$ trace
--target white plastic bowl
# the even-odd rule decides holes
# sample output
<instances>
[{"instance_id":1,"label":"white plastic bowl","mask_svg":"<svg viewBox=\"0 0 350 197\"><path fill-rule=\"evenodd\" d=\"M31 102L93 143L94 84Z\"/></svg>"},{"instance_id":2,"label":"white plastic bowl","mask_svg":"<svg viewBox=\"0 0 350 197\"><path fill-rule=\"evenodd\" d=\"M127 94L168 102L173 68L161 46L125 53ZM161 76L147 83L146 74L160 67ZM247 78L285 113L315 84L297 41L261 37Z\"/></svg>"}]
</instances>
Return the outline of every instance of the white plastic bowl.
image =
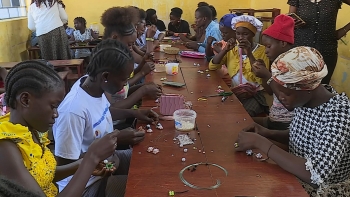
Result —
<instances>
[{"instance_id":1,"label":"white plastic bowl","mask_svg":"<svg viewBox=\"0 0 350 197\"><path fill-rule=\"evenodd\" d=\"M188 109L178 109L180 110L176 110L173 114L173 117L175 121L175 128L180 131L192 131L195 127L195 120L197 116L196 112L192 110Z\"/></svg>"}]
</instances>

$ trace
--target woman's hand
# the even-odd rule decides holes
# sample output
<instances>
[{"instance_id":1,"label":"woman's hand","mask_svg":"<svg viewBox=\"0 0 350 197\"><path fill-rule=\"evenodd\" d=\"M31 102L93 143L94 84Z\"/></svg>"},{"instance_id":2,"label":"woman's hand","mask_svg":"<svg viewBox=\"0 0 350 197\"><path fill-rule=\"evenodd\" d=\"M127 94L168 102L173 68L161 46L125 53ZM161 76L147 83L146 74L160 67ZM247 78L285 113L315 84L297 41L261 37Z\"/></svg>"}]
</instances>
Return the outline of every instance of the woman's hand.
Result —
<instances>
[{"instance_id":1,"label":"woman's hand","mask_svg":"<svg viewBox=\"0 0 350 197\"><path fill-rule=\"evenodd\" d=\"M136 116L137 119L143 121L154 124L155 125L159 120L159 115L157 113L150 109L146 110L138 110L138 112Z\"/></svg>"},{"instance_id":2,"label":"woman's hand","mask_svg":"<svg viewBox=\"0 0 350 197\"><path fill-rule=\"evenodd\" d=\"M243 49L246 55L251 55L252 53L252 43L251 43L247 40L241 40L238 45L238 47Z\"/></svg>"},{"instance_id":3,"label":"woman's hand","mask_svg":"<svg viewBox=\"0 0 350 197\"><path fill-rule=\"evenodd\" d=\"M207 44L213 45L212 44L215 40L216 42L216 38L215 38L211 36L210 35L207 39Z\"/></svg>"},{"instance_id":4,"label":"woman's hand","mask_svg":"<svg viewBox=\"0 0 350 197\"><path fill-rule=\"evenodd\" d=\"M91 158L95 163L96 161L96 165L101 161L112 155L114 153L115 149L117 146L117 142L118 138L117 137L121 131L117 130L113 131L113 132L106 135L100 139L95 140L90 146L86 154L87 158Z\"/></svg>"},{"instance_id":5,"label":"woman's hand","mask_svg":"<svg viewBox=\"0 0 350 197\"><path fill-rule=\"evenodd\" d=\"M166 35L169 36L173 36L174 34L174 32L172 31L168 31L170 30L166 31Z\"/></svg>"},{"instance_id":6,"label":"woman's hand","mask_svg":"<svg viewBox=\"0 0 350 197\"><path fill-rule=\"evenodd\" d=\"M141 73L144 77L145 76L150 73L155 69L155 64L152 62L146 62L143 66L141 70Z\"/></svg>"},{"instance_id":7,"label":"woman's hand","mask_svg":"<svg viewBox=\"0 0 350 197\"><path fill-rule=\"evenodd\" d=\"M257 143L258 143L260 138L262 138L262 136L261 136L256 133L241 131L239 134L237 139L234 144L234 147L236 151L245 151L250 149L254 149L257 148Z\"/></svg>"},{"instance_id":8,"label":"woman's hand","mask_svg":"<svg viewBox=\"0 0 350 197\"><path fill-rule=\"evenodd\" d=\"M230 38L232 39L229 39L225 47L224 48L225 51L227 52L232 50L236 45L236 40L234 38Z\"/></svg>"},{"instance_id":9,"label":"woman's hand","mask_svg":"<svg viewBox=\"0 0 350 197\"><path fill-rule=\"evenodd\" d=\"M154 38L155 34L156 34L157 28L155 25L152 25L148 27L147 30L146 34L146 38Z\"/></svg>"},{"instance_id":10,"label":"woman's hand","mask_svg":"<svg viewBox=\"0 0 350 197\"><path fill-rule=\"evenodd\" d=\"M270 130L256 123L254 123L249 126L243 129L242 132L249 132L256 133L264 137L269 138L270 132Z\"/></svg>"},{"instance_id":11,"label":"woman's hand","mask_svg":"<svg viewBox=\"0 0 350 197\"><path fill-rule=\"evenodd\" d=\"M186 47L191 49L198 50L199 46L198 43L193 41L194 42L187 42L185 45Z\"/></svg>"},{"instance_id":12,"label":"woman's hand","mask_svg":"<svg viewBox=\"0 0 350 197\"><path fill-rule=\"evenodd\" d=\"M144 95L148 95L149 96L153 98L151 99L154 99L159 98L162 94L162 90L161 86L158 85L154 83L148 83L150 84L146 84L143 86L142 87L144 91Z\"/></svg>"},{"instance_id":13,"label":"woman's hand","mask_svg":"<svg viewBox=\"0 0 350 197\"><path fill-rule=\"evenodd\" d=\"M263 79L267 79L271 78L272 75L266 67L266 66L263 60L260 59L258 60L252 65L251 69L254 74L258 77Z\"/></svg>"},{"instance_id":14,"label":"woman's hand","mask_svg":"<svg viewBox=\"0 0 350 197\"><path fill-rule=\"evenodd\" d=\"M145 134L144 132L140 132L134 129L130 128L126 128L126 129L121 130L119 135L118 136L118 144L125 145L135 145L139 143L144 140Z\"/></svg>"}]
</instances>

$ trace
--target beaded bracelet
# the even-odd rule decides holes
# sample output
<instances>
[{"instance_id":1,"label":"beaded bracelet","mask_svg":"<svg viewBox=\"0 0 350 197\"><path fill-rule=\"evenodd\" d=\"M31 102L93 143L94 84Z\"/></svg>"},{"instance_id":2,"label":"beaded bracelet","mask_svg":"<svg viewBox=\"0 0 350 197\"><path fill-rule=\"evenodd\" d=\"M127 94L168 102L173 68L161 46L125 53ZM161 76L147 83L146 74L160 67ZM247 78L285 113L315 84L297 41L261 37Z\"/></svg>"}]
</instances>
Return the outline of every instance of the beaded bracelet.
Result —
<instances>
[{"instance_id":1,"label":"beaded bracelet","mask_svg":"<svg viewBox=\"0 0 350 197\"><path fill-rule=\"evenodd\" d=\"M210 190L218 188L221 184L220 180L216 180L216 184L210 187L200 187L192 184L186 181L183 176L183 172L192 167L192 166L205 165L207 166L210 165L217 167L224 171L226 176L228 176L228 171L224 168L223 167L216 164L211 163L207 163L201 162L199 163L192 164L188 166L187 166L180 171L179 176L181 181L186 185L192 188L200 190Z\"/></svg>"}]
</instances>

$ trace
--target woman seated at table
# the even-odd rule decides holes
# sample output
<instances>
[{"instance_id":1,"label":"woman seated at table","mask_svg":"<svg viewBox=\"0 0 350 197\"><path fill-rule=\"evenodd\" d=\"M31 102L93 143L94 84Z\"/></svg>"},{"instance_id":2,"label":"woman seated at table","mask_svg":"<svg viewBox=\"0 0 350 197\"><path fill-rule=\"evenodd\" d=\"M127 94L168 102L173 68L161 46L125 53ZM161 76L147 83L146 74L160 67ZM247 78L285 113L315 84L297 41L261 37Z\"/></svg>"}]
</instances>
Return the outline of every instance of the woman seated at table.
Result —
<instances>
[{"instance_id":1,"label":"woman seated at table","mask_svg":"<svg viewBox=\"0 0 350 197\"><path fill-rule=\"evenodd\" d=\"M118 132L114 132L93 143L85 154L84 159L81 159L69 165L57 165L54 157L47 145L51 142L45 137L47 132L58 116L57 107L63 99L65 94L64 84L61 78L53 69L38 61L27 61L18 64L10 70L6 80L6 91L5 100L9 108L11 108L11 113L0 118L0 158L7 158L1 161L0 170L1 175L40 196L45 196L49 197L58 196L81 196L88 180L92 174L98 176L107 173L113 172L115 168L109 170L105 169L99 163L105 159L114 152L116 146ZM59 195L54 182L74 174L72 180Z\"/></svg>"},{"instance_id":2,"label":"woman seated at table","mask_svg":"<svg viewBox=\"0 0 350 197\"><path fill-rule=\"evenodd\" d=\"M61 115L56 120L53 131L55 142L55 155L59 164L68 164L74 162L79 159L82 155L90 146L93 141L109 133L113 132L113 120L119 120L129 118L135 118L146 121L151 123L157 121L157 114L150 110L137 110L112 108L104 93L107 92L112 95L116 93L122 89L126 83L133 69L134 61L129 48L125 45L115 40L107 39L99 43L93 51L91 59L87 69L88 76L84 76L75 83L72 88L58 108L58 111ZM115 196L123 195L126 182L126 176L112 176L102 180L101 177L92 176L87 185L83 196L95 196L97 191L105 188L107 183L106 195ZM118 135L118 145L127 146L138 144L144 139L144 133L128 128L120 131ZM132 151L132 149L126 150L118 150L111 154L111 160L120 158L120 163L116 174L121 175L127 175ZM60 190L64 189L71 180L71 176L61 181L57 182Z\"/></svg>"},{"instance_id":3,"label":"woman seated at table","mask_svg":"<svg viewBox=\"0 0 350 197\"><path fill-rule=\"evenodd\" d=\"M74 26L76 30L73 32L73 36L70 39L70 44L87 45L89 42L95 40L93 39L98 39L98 35L94 33L94 32L92 29L88 28L86 28L86 22L85 18L81 17L78 17L74 19ZM78 59L90 56L91 52L89 49L76 49L75 52L75 58Z\"/></svg>"},{"instance_id":4,"label":"woman seated at table","mask_svg":"<svg viewBox=\"0 0 350 197\"><path fill-rule=\"evenodd\" d=\"M164 32L162 31L166 31L166 27L164 22L162 20L158 19L156 12L156 10L154 9L147 9L146 12L147 13L146 22L149 25L155 25L159 31Z\"/></svg>"},{"instance_id":5,"label":"woman seated at table","mask_svg":"<svg viewBox=\"0 0 350 197\"><path fill-rule=\"evenodd\" d=\"M232 19L237 16L234 14L226 14L221 18L219 23L222 36L223 40L219 41L216 41L216 39L210 36L208 39L206 49L206 56L212 56L216 55L222 51L225 47L228 40L232 38L232 39L236 40L236 33L234 29L232 29L231 24ZM226 65L222 65L221 69L221 73L223 77L223 79L228 86L231 86L231 79L228 73Z\"/></svg>"},{"instance_id":6,"label":"woman seated at table","mask_svg":"<svg viewBox=\"0 0 350 197\"><path fill-rule=\"evenodd\" d=\"M171 9L170 18L170 23L168 24L168 28L167 35L170 36L174 36L175 33L183 33L190 34L190 29L189 25L187 21L181 19L183 12L181 8L176 7Z\"/></svg>"},{"instance_id":7,"label":"woman seated at table","mask_svg":"<svg viewBox=\"0 0 350 197\"><path fill-rule=\"evenodd\" d=\"M256 33L261 30L263 25L261 21L252 16L243 15L232 18L232 26L236 31L236 38L238 42L238 46L236 46L236 40L232 38L228 41L224 49L213 58L209 64L209 70L215 70L220 68L224 65L226 65L232 82L231 86L233 90L236 87L240 86L240 79L242 78L242 83L249 86L247 87L257 93L246 95L241 97L237 94L235 95L239 98L249 115L253 117L264 113L268 113L269 108L263 93L262 80L254 75L251 69L251 64L255 62L255 59L262 59L265 63L265 65L269 65L269 60L265 53L265 47L252 41ZM240 76L240 59L239 50L243 51L242 52L243 68L242 72L243 76Z\"/></svg>"},{"instance_id":8,"label":"woman seated at table","mask_svg":"<svg viewBox=\"0 0 350 197\"><path fill-rule=\"evenodd\" d=\"M102 16L101 21L105 28L104 33L104 38L109 38L117 40L129 46L129 47L132 52L133 57L141 56L139 54L135 53L132 49L136 40L137 33L133 24L135 21L142 20L141 18L136 18L137 12L141 11L133 7L114 7L105 11ZM145 62L146 58L148 58L148 54L141 58L143 59L141 63L134 71L135 74L129 79L127 84L122 90L112 95L106 92L105 94L112 106L113 107L124 109L129 109L131 108L146 95L153 97L155 99L160 96L162 92L158 85L152 84L154 83L143 85L145 84L134 85L144 77L151 72L154 67ZM124 122L124 120L117 120L119 121L114 121L115 125L119 124ZM148 48L152 48L153 45L152 42L147 42ZM137 68L140 71L136 72Z\"/></svg>"},{"instance_id":9,"label":"woman seated at table","mask_svg":"<svg viewBox=\"0 0 350 197\"><path fill-rule=\"evenodd\" d=\"M237 140L234 146L237 151L245 151L249 149L258 149L262 151L282 168L293 174L300 179L301 183L310 196L350 196L350 102L345 93L339 94L331 87L321 85L321 81L328 73L327 67L321 55L316 49L308 47L296 47L280 55L271 66L272 74L270 85L279 95L279 99L286 108L290 111L294 109L295 115L290 126L289 130L270 130L256 124L249 127L240 132ZM270 139L289 145L289 152L285 151L272 143Z\"/></svg>"}]
</instances>

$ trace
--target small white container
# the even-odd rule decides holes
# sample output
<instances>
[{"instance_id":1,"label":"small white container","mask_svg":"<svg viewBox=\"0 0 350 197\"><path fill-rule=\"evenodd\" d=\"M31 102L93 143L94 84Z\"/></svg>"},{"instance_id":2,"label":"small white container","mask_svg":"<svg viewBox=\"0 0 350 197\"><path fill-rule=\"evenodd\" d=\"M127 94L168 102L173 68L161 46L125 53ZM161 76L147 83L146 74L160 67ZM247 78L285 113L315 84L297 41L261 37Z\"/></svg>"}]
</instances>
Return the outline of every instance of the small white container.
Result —
<instances>
[{"instance_id":1,"label":"small white container","mask_svg":"<svg viewBox=\"0 0 350 197\"><path fill-rule=\"evenodd\" d=\"M179 109L174 112L173 117L175 121L175 128L179 131L184 131L184 132L188 131L192 131L195 127L195 120L197 116L196 112L192 110L188 109Z\"/></svg>"},{"instance_id":2,"label":"small white container","mask_svg":"<svg viewBox=\"0 0 350 197\"><path fill-rule=\"evenodd\" d=\"M169 75L174 75L178 74L179 68L179 63L168 63L165 65L166 73Z\"/></svg>"},{"instance_id":3,"label":"small white container","mask_svg":"<svg viewBox=\"0 0 350 197\"><path fill-rule=\"evenodd\" d=\"M165 44L161 44L160 47L160 51L163 52L164 52L164 49L169 47L173 47L171 45Z\"/></svg>"}]
</instances>

